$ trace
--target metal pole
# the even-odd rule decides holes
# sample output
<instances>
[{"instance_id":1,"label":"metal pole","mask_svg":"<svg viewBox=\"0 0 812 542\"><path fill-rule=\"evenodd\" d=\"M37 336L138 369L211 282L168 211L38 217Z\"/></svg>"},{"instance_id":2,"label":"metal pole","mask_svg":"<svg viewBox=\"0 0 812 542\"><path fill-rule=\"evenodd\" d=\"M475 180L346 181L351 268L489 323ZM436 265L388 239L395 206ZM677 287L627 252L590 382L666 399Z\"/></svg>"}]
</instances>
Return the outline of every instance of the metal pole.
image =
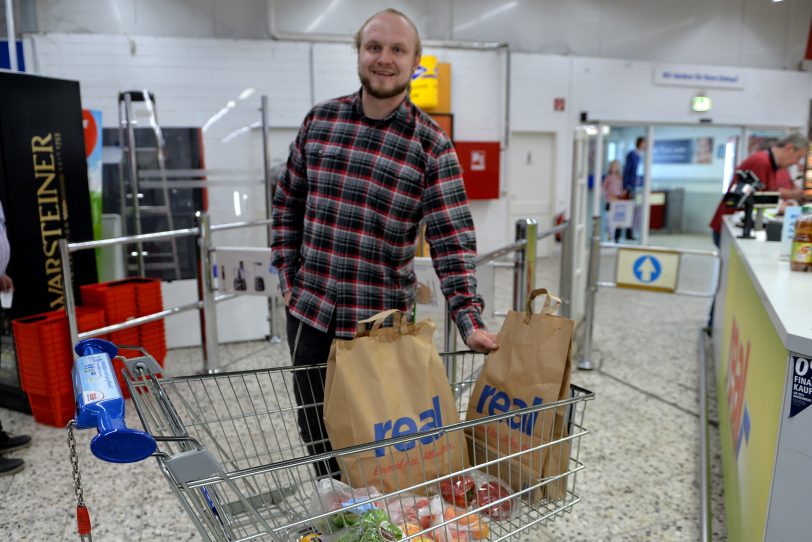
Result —
<instances>
[{"instance_id":1,"label":"metal pole","mask_svg":"<svg viewBox=\"0 0 812 542\"><path fill-rule=\"evenodd\" d=\"M450 314L447 299L445 305L444 327L445 331L444 338L444 352L455 352L457 349L457 328ZM453 374L449 373L449 378L452 383L453 381ZM451 371L451 366L446 366L447 371ZM451 356L452 360L455 356Z\"/></svg>"},{"instance_id":2,"label":"metal pole","mask_svg":"<svg viewBox=\"0 0 812 542\"><path fill-rule=\"evenodd\" d=\"M579 210L579 180L584 173L584 167L583 158L585 154L585 131L579 127L574 134L572 157L572 181L570 187L570 215L568 220L569 224L562 238L562 257L560 283L560 295L562 302L560 310L561 315L571 319L573 315L573 283L576 266L576 250L584 248L576 246L577 230L582 219Z\"/></svg>"},{"instance_id":3,"label":"metal pole","mask_svg":"<svg viewBox=\"0 0 812 542\"><path fill-rule=\"evenodd\" d=\"M653 161L653 153L654 125L649 125L647 129L646 140L647 149L646 147L643 189L641 208L639 213L640 219L640 244L644 245L648 244L650 220L650 199L652 178L651 173Z\"/></svg>"},{"instance_id":4,"label":"metal pole","mask_svg":"<svg viewBox=\"0 0 812 542\"><path fill-rule=\"evenodd\" d=\"M61 238L58 242L62 268L65 308L68 321L71 343L71 351L75 359L77 355L73 348L79 342L78 332L78 328L72 280L70 261L70 257L67 239Z\"/></svg>"},{"instance_id":5,"label":"metal pole","mask_svg":"<svg viewBox=\"0 0 812 542\"><path fill-rule=\"evenodd\" d=\"M593 195L592 218L592 234L589 257L589 264L587 276L586 294L584 339L578 368L582 370L591 370L595 368L591 358L591 345L593 336L594 318L599 270L601 227L601 193L603 157L603 132L602 127L599 123L596 136L595 161L593 165Z\"/></svg>"},{"instance_id":6,"label":"metal pole","mask_svg":"<svg viewBox=\"0 0 812 542\"><path fill-rule=\"evenodd\" d=\"M200 318L201 343L203 348L203 371L208 374L218 372L220 368L217 332L217 318L210 257L211 253L211 232L210 217L207 213L197 212L196 215L199 232L197 239L198 243L198 267L197 280L199 300L203 303L199 312Z\"/></svg>"},{"instance_id":7,"label":"metal pole","mask_svg":"<svg viewBox=\"0 0 812 542\"><path fill-rule=\"evenodd\" d=\"M592 240L590 250L590 257L587 278L587 285L585 315L585 321L584 340L581 352L581 358L578 364L578 368L582 370L593 370L595 366L591 358L591 346L593 333L596 298L598 288L597 284L599 271L600 247L600 215L593 217Z\"/></svg>"},{"instance_id":8,"label":"metal pole","mask_svg":"<svg viewBox=\"0 0 812 542\"><path fill-rule=\"evenodd\" d=\"M128 171L130 178L130 189L132 200L134 233L140 236L141 230L139 199L139 193L137 173L136 144L133 123L131 116L132 101L130 92L124 92L125 113L125 117L127 137L128 161ZM137 259L136 257L138 276L144 276L143 245L141 241L136 242ZM122 215L125 216L125 209L122 207ZM128 271L125 266L125 273Z\"/></svg>"},{"instance_id":9,"label":"metal pole","mask_svg":"<svg viewBox=\"0 0 812 542\"><path fill-rule=\"evenodd\" d=\"M13 0L5 0L5 12L7 31L8 46L10 65L10 70L14 72L19 71L16 44L16 36L14 19Z\"/></svg>"},{"instance_id":10,"label":"metal pole","mask_svg":"<svg viewBox=\"0 0 812 542\"><path fill-rule=\"evenodd\" d=\"M270 153L269 122L269 108L267 95L261 95L261 114L262 137L263 159L263 166L265 186L266 212L266 219L271 220L272 216L272 205L274 180L272 176ZM275 319L277 303L277 298L272 295L268 297L268 315L270 342L274 345L282 341L276 332ZM270 249L272 242L272 225L269 221L267 231L267 245Z\"/></svg>"},{"instance_id":11,"label":"metal pole","mask_svg":"<svg viewBox=\"0 0 812 542\"><path fill-rule=\"evenodd\" d=\"M601 214L602 177L603 159L603 150L604 142L603 125L599 123L597 126L597 132L596 137L593 170L593 209L592 216L600 218Z\"/></svg>"},{"instance_id":12,"label":"metal pole","mask_svg":"<svg viewBox=\"0 0 812 542\"><path fill-rule=\"evenodd\" d=\"M705 360L705 333L704 329L699 331L699 411L700 453L701 457L700 466L700 496L701 538L702 542L709 542L711 538L709 484L710 476L709 453L709 436L707 396L707 370Z\"/></svg>"},{"instance_id":13,"label":"metal pole","mask_svg":"<svg viewBox=\"0 0 812 542\"><path fill-rule=\"evenodd\" d=\"M263 159L263 163L265 186L266 210L266 218L270 219L272 215L273 182L271 175L270 150L268 112L268 96L264 94L261 98L261 113L262 135ZM272 233L272 225L269 223L267 232L268 236L268 246L271 247Z\"/></svg>"},{"instance_id":14,"label":"metal pole","mask_svg":"<svg viewBox=\"0 0 812 542\"><path fill-rule=\"evenodd\" d=\"M526 241L525 245L514 253L514 264L513 311L524 311L526 301L535 284L537 230L538 224L535 219L529 218L516 220L515 241Z\"/></svg>"},{"instance_id":15,"label":"metal pole","mask_svg":"<svg viewBox=\"0 0 812 542\"><path fill-rule=\"evenodd\" d=\"M570 317L571 311L570 295L571 283L571 263L569 238L571 234L571 220L567 220L567 228L561 231L561 255L558 290L560 292L561 302L560 314L565 317Z\"/></svg>"}]
</instances>

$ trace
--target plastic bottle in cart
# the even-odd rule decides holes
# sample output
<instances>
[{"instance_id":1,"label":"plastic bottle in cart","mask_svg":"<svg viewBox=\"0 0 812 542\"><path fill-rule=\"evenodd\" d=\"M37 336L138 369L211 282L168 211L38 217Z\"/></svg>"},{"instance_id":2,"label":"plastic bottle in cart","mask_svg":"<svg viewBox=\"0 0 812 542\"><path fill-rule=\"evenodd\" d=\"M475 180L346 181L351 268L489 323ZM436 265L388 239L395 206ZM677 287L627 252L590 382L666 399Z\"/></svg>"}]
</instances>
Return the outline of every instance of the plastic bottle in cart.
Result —
<instances>
[{"instance_id":1,"label":"plastic bottle in cart","mask_svg":"<svg viewBox=\"0 0 812 542\"><path fill-rule=\"evenodd\" d=\"M795 231L791 249L790 262L792 271L812 271L812 214L806 214L797 219L795 226Z\"/></svg>"}]
</instances>

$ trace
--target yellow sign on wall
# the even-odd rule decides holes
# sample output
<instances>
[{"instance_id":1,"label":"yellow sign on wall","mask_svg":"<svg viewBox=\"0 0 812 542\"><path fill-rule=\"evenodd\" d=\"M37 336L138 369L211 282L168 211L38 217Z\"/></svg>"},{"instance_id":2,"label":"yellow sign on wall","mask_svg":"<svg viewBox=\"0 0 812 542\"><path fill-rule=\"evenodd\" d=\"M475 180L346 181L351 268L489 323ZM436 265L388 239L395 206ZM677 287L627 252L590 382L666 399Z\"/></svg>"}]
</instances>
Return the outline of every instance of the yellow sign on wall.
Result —
<instances>
[{"instance_id":1,"label":"yellow sign on wall","mask_svg":"<svg viewBox=\"0 0 812 542\"><path fill-rule=\"evenodd\" d=\"M420 64L412 76L410 95L411 101L420 108L429 109L436 108L439 102L438 69L437 71L437 58L432 55L422 55Z\"/></svg>"},{"instance_id":2,"label":"yellow sign on wall","mask_svg":"<svg viewBox=\"0 0 812 542\"><path fill-rule=\"evenodd\" d=\"M756 291L742 262L735 250L731 250L729 259L720 357L718 361L717 382L726 510L729 539L744 542L763 540L773 477L776 449L787 368L787 351L776 332L759 295Z\"/></svg>"}]
</instances>

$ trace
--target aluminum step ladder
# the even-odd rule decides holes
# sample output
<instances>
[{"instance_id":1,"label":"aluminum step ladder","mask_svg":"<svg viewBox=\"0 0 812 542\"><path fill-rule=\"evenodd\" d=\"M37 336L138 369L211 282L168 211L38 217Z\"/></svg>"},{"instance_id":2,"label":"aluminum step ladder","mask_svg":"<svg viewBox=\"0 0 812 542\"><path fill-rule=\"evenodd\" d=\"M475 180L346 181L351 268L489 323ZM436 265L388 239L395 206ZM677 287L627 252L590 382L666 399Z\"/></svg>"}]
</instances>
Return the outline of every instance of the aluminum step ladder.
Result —
<instances>
[{"instance_id":1,"label":"aluminum step ladder","mask_svg":"<svg viewBox=\"0 0 812 542\"><path fill-rule=\"evenodd\" d=\"M123 235L139 235L144 233L141 220L145 217L157 217L165 219L165 230L174 230L170 192L166 173L165 142L158 120L155 95L146 89L120 92L118 96L120 142L122 150L120 189ZM151 276L156 274L149 272L173 270L175 280L181 278L176 238L151 242L146 251L144 242L137 242L134 250L125 252L125 268L129 272L135 271L140 276ZM140 122L136 117L146 118L154 138L154 145L148 145L136 138L136 130ZM157 180L144 181L139 171L147 169L160 171Z\"/></svg>"}]
</instances>

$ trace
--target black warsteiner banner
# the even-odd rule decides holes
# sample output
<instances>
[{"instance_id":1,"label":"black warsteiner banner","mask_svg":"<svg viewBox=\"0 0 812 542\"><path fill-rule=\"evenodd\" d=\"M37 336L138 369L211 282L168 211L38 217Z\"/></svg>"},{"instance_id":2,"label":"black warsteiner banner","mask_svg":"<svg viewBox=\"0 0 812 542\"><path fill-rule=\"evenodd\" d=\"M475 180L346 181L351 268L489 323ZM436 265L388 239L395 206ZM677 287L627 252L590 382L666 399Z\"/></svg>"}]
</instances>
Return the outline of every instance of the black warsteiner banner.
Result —
<instances>
[{"instance_id":1,"label":"black warsteiner banner","mask_svg":"<svg viewBox=\"0 0 812 542\"><path fill-rule=\"evenodd\" d=\"M15 294L10 317L15 318L61 308L66 304L58 240L63 237L72 242L93 240L81 108L79 82L12 73L0 73L0 198L3 204L11 250L11 259L7 272L14 282ZM78 285L97 282L94 251L87 250L72 253L73 281L78 302Z\"/></svg>"}]
</instances>

